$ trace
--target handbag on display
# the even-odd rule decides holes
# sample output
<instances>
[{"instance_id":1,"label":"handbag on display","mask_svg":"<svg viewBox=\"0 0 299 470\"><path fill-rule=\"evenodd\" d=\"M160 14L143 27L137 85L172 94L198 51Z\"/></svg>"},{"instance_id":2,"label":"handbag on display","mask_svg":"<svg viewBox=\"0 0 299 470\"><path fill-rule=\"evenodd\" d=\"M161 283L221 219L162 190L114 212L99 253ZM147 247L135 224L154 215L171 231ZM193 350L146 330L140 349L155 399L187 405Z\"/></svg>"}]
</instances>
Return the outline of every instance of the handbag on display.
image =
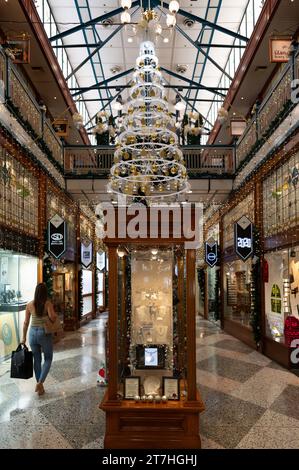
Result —
<instances>
[{"instance_id":1,"label":"handbag on display","mask_svg":"<svg viewBox=\"0 0 299 470\"><path fill-rule=\"evenodd\" d=\"M28 379L33 377L33 357L32 352L28 350L27 346L24 344L20 344L16 350L12 352L11 361L11 373L10 378Z\"/></svg>"}]
</instances>

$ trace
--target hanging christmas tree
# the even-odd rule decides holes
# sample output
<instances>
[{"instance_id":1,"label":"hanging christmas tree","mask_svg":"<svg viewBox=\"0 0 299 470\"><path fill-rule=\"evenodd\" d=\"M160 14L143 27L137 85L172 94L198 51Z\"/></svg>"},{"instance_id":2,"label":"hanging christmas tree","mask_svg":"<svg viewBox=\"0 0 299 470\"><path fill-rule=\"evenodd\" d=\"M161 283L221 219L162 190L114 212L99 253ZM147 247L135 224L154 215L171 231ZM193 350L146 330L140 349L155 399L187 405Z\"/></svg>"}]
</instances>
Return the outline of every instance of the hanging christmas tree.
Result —
<instances>
[{"instance_id":1,"label":"hanging christmas tree","mask_svg":"<svg viewBox=\"0 0 299 470\"><path fill-rule=\"evenodd\" d=\"M127 113L124 117L121 132L118 138L114 161L108 186L108 191L116 197L120 195L126 195L128 199L132 201L138 197L142 197L151 202L159 202L162 198L167 202L172 202L177 200L179 194L187 193L190 189L183 155L178 145L178 138L176 134L175 121L169 107L153 43L148 41L141 43L140 54L136 62L136 69L133 76L133 85L130 91L130 97L128 102Z\"/></svg>"}]
</instances>

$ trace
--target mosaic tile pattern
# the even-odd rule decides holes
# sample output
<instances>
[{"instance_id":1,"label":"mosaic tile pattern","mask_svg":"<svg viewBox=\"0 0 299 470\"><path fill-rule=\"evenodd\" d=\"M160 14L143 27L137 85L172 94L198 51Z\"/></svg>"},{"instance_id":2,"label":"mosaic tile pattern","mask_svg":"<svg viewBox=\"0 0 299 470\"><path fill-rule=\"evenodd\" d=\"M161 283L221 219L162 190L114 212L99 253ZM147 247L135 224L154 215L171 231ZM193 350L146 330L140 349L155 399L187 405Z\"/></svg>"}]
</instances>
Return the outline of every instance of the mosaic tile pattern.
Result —
<instances>
[{"instance_id":1,"label":"mosaic tile pattern","mask_svg":"<svg viewBox=\"0 0 299 470\"><path fill-rule=\"evenodd\" d=\"M203 449L239 448L244 449L273 449L280 448L299 449L299 378L267 358L220 330L217 325L198 318L196 347L197 361L197 382L207 410L200 417L200 431ZM45 448L102 449L105 426L105 414L97 407L106 389L96 386L97 371L104 356L103 328L107 318L103 317L83 326L79 331L67 333L63 341L56 345L53 364L45 385L46 393L40 397L34 393L34 378L26 381L9 379L9 362L0 365L0 449Z\"/></svg>"}]
</instances>

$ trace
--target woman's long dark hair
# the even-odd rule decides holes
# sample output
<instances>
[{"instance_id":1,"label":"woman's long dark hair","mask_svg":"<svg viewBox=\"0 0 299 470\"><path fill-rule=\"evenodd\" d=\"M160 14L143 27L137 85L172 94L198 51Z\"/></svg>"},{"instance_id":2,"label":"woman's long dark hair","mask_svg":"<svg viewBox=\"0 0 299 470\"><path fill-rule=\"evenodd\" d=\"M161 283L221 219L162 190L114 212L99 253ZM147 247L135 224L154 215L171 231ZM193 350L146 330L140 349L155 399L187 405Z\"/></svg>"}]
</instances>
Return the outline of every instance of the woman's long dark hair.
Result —
<instances>
[{"instance_id":1,"label":"woman's long dark hair","mask_svg":"<svg viewBox=\"0 0 299 470\"><path fill-rule=\"evenodd\" d=\"M34 305L36 313L38 316L42 316L44 314L44 310L45 304L48 298L48 292L47 287L45 283L41 283L36 286L34 298Z\"/></svg>"}]
</instances>

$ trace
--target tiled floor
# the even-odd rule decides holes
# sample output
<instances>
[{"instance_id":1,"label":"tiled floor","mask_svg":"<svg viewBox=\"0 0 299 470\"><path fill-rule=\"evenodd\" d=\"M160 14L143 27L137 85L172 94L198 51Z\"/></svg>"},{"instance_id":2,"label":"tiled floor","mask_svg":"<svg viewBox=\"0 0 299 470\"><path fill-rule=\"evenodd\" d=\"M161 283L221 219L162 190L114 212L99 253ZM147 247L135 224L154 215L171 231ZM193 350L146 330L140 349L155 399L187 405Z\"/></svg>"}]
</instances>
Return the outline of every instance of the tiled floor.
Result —
<instances>
[{"instance_id":1,"label":"tiled floor","mask_svg":"<svg viewBox=\"0 0 299 470\"><path fill-rule=\"evenodd\" d=\"M200 429L203 449L238 448L299 448L299 378L217 328L214 324L198 319L197 344L197 368L198 384L207 409L201 416ZM103 330L105 318L92 322L74 333L69 333L63 341L56 345L53 365L46 383L46 394L40 397L33 392L34 380L23 381L9 379L9 362L0 365L0 448L102 448L105 425L105 415L98 407L105 389L96 385L97 371L103 359Z\"/></svg>"}]
</instances>

